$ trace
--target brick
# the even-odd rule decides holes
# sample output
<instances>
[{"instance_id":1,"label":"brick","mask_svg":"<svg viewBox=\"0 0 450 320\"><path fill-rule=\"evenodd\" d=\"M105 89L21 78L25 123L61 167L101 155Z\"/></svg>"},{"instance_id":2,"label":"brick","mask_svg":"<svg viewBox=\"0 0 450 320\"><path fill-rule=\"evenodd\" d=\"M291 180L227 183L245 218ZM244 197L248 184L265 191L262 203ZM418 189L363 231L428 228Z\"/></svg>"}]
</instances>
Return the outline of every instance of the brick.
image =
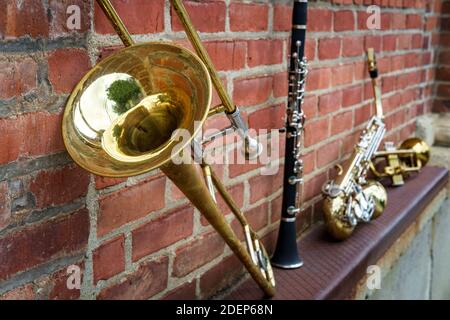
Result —
<instances>
[{"instance_id":1,"label":"brick","mask_svg":"<svg viewBox=\"0 0 450 320\"><path fill-rule=\"evenodd\" d=\"M332 73L330 68L315 68L309 70L308 77L306 83L306 90L308 91L312 91L320 89L325 89L329 87L331 81Z\"/></svg>"},{"instance_id":2,"label":"brick","mask_svg":"<svg viewBox=\"0 0 450 320\"><path fill-rule=\"evenodd\" d=\"M8 99L25 94L36 88L37 84L37 73L38 67L36 62L30 58L25 58L23 59L18 59L11 62L0 62L0 70L3 70L0 74L0 86L3 90L0 90L0 99Z\"/></svg>"},{"instance_id":3,"label":"brick","mask_svg":"<svg viewBox=\"0 0 450 320\"><path fill-rule=\"evenodd\" d=\"M219 1L210 1L205 1L200 2L192 1L184 1L184 5L186 8L194 26L199 32L218 32L225 31L226 7L225 2ZM180 31L184 30L182 25L173 9L172 10L172 30L176 31Z\"/></svg>"},{"instance_id":4,"label":"brick","mask_svg":"<svg viewBox=\"0 0 450 320\"><path fill-rule=\"evenodd\" d=\"M206 264L219 256L223 253L225 246L225 241L215 232L203 235L189 243L183 245L176 250L176 255L174 261L172 275L179 278L183 277Z\"/></svg>"},{"instance_id":5,"label":"brick","mask_svg":"<svg viewBox=\"0 0 450 320\"><path fill-rule=\"evenodd\" d=\"M193 206L186 206L184 207L175 209L168 213L139 227L132 231L132 257L133 261L137 261L143 257L157 251L191 235L193 231Z\"/></svg>"},{"instance_id":6,"label":"brick","mask_svg":"<svg viewBox=\"0 0 450 320\"><path fill-rule=\"evenodd\" d=\"M80 289L72 288L68 288L67 283L72 273L68 273L68 266L67 266L55 272L49 276L49 287L48 299L55 300L72 300L80 298ZM80 262L73 265L80 267L81 284L83 280L84 263ZM42 290L47 292L47 287Z\"/></svg>"},{"instance_id":7,"label":"brick","mask_svg":"<svg viewBox=\"0 0 450 320\"><path fill-rule=\"evenodd\" d=\"M49 11L47 11L51 14L50 35L53 37L63 36L73 32L78 33L83 33L89 31L90 21L90 6L88 2L81 0L50 0L49 3ZM74 14L71 10L68 14L67 12L68 8L72 5L76 5L80 10L80 29L68 29L68 22L74 22L69 18Z\"/></svg>"},{"instance_id":8,"label":"brick","mask_svg":"<svg viewBox=\"0 0 450 320\"><path fill-rule=\"evenodd\" d=\"M217 70L237 70L241 69L245 67L245 63L247 46L244 41L209 41L204 43L204 45L209 54L212 61Z\"/></svg>"},{"instance_id":9,"label":"brick","mask_svg":"<svg viewBox=\"0 0 450 320\"><path fill-rule=\"evenodd\" d=\"M368 18L372 15L364 11L358 11L357 14L357 26L359 30L368 30L367 24Z\"/></svg>"},{"instance_id":10,"label":"brick","mask_svg":"<svg viewBox=\"0 0 450 320\"><path fill-rule=\"evenodd\" d=\"M314 95L306 95L303 103L302 108L304 112L307 119L312 118L316 116L318 112L318 97Z\"/></svg>"},{"instance_id":11,"label":"brick","mask_svg":"<svg viewBox=\"0 0 450 320\"><path fill-rule=\"evenodd\" d=\"M279 105L275 105L270 107L258 110L254 112L249 115L249 127L256 130L265 129L269 130L272 129L276 129L281 128L284 124L284 119L286 113L285 108Z\"/></svg>"},{"instance_id":12,"label":"brick","mask_svg":"<svg viewBox=\"0 0 450 320\"><path fill-rule=\"evenodd\" d=\"M377 53L381 51L382 40L381 36L377 36L371 35L369 36L365 36L364 39L364 47L367 51L368 48L374 48L375 52Z\"/></svg>"},{"instance_id":13,"label":"brick","mask_svg":"<svg viewBox=\"0 0 450 320\"><path fill-rule=\"evenodd\" d=\"M321 141L325 139L329 136L329 120L328 118L324 118L319 120L313 121L307 121L305 125L305 138L304 142L306 148Z\"/></svg>"},{"instance_id":14,"label":"brick","mask_svg":"<svg viewBox=\"0 0 450 320\"><path fill-rule=\"evenodd\" d=\"M411 46L412 36L411 34L403 34L398 36L397 45L397 49L399 50L403 50L410 49Z\"/></svg>"},{"instance_id":15,"label":"brick","mask_svg":"<svg viewBox=\"0 0 450 320\"><path fill-rule=\"evenodd\" d=\"M350 110L351 111L346 111L333 116L333 121L331 121L331 134L334 135L338 134L353 127L353 120L352 111Z\"/></svg>"},{"instance_id":16,"label":"brick","mask_svg":"<svg viewBox=\"0 0 450 320\"><path fill-rule=\"evenodd\" d=\"M263 31L267 30L268 26L268 8L267 4L252 4L238 3L234 2L230 4L229 11L230 27L231 31Z\"/></svg>"},{"instance_id":17,"label":"brick","mask_svg":"<svg viewBox=\"0 0 450 320\"><path fill-rule=\"evenodd\" d=\"M283 44L281 40L271 40L264 39L262 40L252 40L248 41L248 48L247 63L249 67L254 67L260 65L265 65L278 64L282 62Z\"/></svg>"},{"instance_id":18,"label":"brick","mask_svg":"<svg viewBox=\"0 0 450 320\"><path fill-rule=\"evenodd\" d=\"M13 289L1 295L0 296L0 300L35 300L35 295L32 282Z\"/></svg>"},{"instance_id":19,"label":"brick","mask_svg":"<svg viewBox=\"0 0 450 320\"><path fill-rule=\"evenodd\" d=\"M86 51L79 49L57 49L48 56L48 67L49 79L52 85L53 89L57 93L69 93L89 69L90 65L90 61Z\"/></svg>"},{"instance_id":20,"label":"brick","mask_svg":"<svg viewBox=\"0 0 450 320\"><path fill-rule=\"evenodd\" d=\"M42 1L28 0L19 1L15 0L16 1L2 1L2 9L0 13L0 38L4 38L9 39L22 37L28 35L33 38L40 37L47 37L49 33L49 17L48 17Z\"/></svg>"},{"instance_id":21,"label":"brick","mask_svg":"<svg viewBox=\"0 0 450 320\"><path fill-rule=\"evenodd\" d=\"M327 9L311 8L308 11L308 31L311 32L327 31L331 31L332 25L332 11Z\"/></svg>"},{"instance_id":22,"label":"brick","mask_svg":"<svg viewBox=\"0 0 450 320\"><path fill-rule=\"evenodd\" d=\"M118 281L119 282L101 290L97 298L101 300L142 300L150 298L167 287L168 275L168 258L164 256L157 259L144 262L137 267L136 271L126 275Z\"/></svg>"},{"instance_id":23,"label":"brick","mask_svg":"<svg viewBox=\"0 0 450 320\"><path fill-rule=\"evenodd\" d=\"M244 272L243 267L241 263L236 256L232 255L219 262L213 267L204 273L200 278L200 283L201 297L204 299L209 297L227 286L234 280Z\"/></svg>"},{"instance_id":24,"label":"brick","mask_svg":"<svg viewBox=\"0 0 450 320\"><path fill-rule=\"evenodd\" d=\"M367 78L366 61L357 61L353 63L354 68L353 77L355 81L362 80L366 80Z\"/></svg>"},{"instance_id":25,"label":"brick","mask_svg":"<svg viewBox=\"0 0 450 320\"><path fill-rule=\"evenodd\" d=\"M94 282L96 284L101 280L106 280L119 273L125 270L125 260L124 243L125 239L123 234L117 237L102 243L99 247L94 250L93 255L93 260Z\"/></svg>"},{"instance_id":26,"label":"brick","mask_svg":"<svg viewBox=\"0 0 450 320\"><path fill-rule=\"evenodd\" d=\"M328 143L325 145L319 148L316 153L316 157L317 168L321 168L334 162L338 159L339 159L340 143L340 142L335 140L335 141Z\"/></svg>"},{"instance_id":27,"label":"brick","mask_svg":"<svg viewBox=\"0 0 450 320\"><path fill-rule=\"evenodd\" d=\"M268 76L264 76L262 77L251 78L245 79L238 79L234 80L234 86L233 97L235 104L241 106L249 106L263 103L270 97L272 90L273 85L273 81L272 77Z\"/></svg>"},{"instance_id":28,"label":"brick","mask_svg":"<svg viewBox=\"0 0 450 320\"><path fill-rule=\"evenodd\" d=\"M422 27L422 18L420 14L408 14L406 20L406 27L409 29L421 29Z\"/></svg>"},{"instance_id":29,"label":"brick","mask_svg":"<svg viewBox=\"0 0 450 320\"><path fill-rule=\"evenodd\" d=\"M327 176L326 172L322 172L322 173L316 175L310 179L306 181L303 190L303 198L302 200L306 202L307 201L313 198L313 197L321 195L321 190L323 185L327 180Z\"/></svg>"},{"instance_id":30,"label":"brick","mask_svg":"<svg viewBox=\"0 0 450 320\"><path fill-rule=\"evenodd\" d=\"M372 113L371 110L371 105L370 103L356 109L355 110L355 127L361 125L361 124L367 122L370 117Z\"/></svg>"},{"instance_id":31,"label":"brick","mask_svg":"<svg viewBox=\"0 0 450 320\"><path fill-rule=\"evenodd\" d=\"M10 118L0 119L0 128L2 128L2 135L0 135L0 144L9 146L0 153L0 164L7 163L23 157L30 157L58 152L64 150L64 146L61 133L61 116L57 114L50 114L46 112L38 112L19 115L14 118Z\"/></svg>"},{"instance_id":32,"label":"brick","mask_svg":"<svg viewBox=\"0 0 450 320\"><path fill-rule=\"evenodd\" d=\"M275 4L274 7L273 28L274 31L290 31L292 26L292 7L287 5L279 5Z\"/></svg>"},{"instance_id":33,"label":"brick","mask_svg":"<svg viewBox=\"0 0 450 320\"><path fill-rule=\"evenodd\" d=\"M89 175L86 171L75 165L70 165L62 168L40 171L31 181L29 187L35 198L36 207L43 208L50 206L65 204L86 195L89 182Z\"/></svg>"},{"instance_id":34,"label":"brick","mask_svg":"<svg viewBox=\"0 0 450 320\"><path fill-rule=\"evenodd\" d=\"M422 34L418 33L419 34L413 34L412 36L411 45L411 49L420 49L422 48L423 38Z\"/></svg>"},{"instance_id":35,"label":"brick","mask_svg":"<svg viewBox=\"0 0 450 320\"><path fill-rule=\"evenodd\" d=\"M111 2L131 34L144 34L162 32L164 28L164 0L154 0L150 1L146 0L130 0L126 1L120 0L114 0ZM115 34L115 31L97 3L94 3L94 27L96 32L100 34Z\"/></svg>"},{"instance_id":36,"label":"brick","mask_svg":"<svg viewBox=\"0 0 450 320\"><path fill-rule=\"evenodd\" d=\"M319 98L319 102L318 106L319 110L319 115L325 115L336 111L340 109L342 102L342 91L336 91L329 93L320 95Z\"/></svg>"},{"instance_id":37,"label":"brick","mask_svg":"<svg viewBox=\"0 0 450 320\"><path fill-rule=\"evenodd\" d=\"M288 76L287 72L280 72L282 73L278 73L273 76L273 93L274 97L278 97L287 96L288 92Z\"/></svg>"},{"instance_id":38,"label":"brick","mask_svg":"<svg viewBox=\"0 0 450 320\"><path fill-rule=\"evenodd\" d=\"M267 226L268 222L268 213L269 211L268 202L264 202L264 203L256 207L245 212L245 215L250 226L252 230L256 232ZM244 234L242 226L237 219L233 220L231 225L234 231L238 238L242 241L244 240Z\"/></svg>"},{"instance_id":39,"label":"brick","mask_svg":"<svg viewBox=\"0 0 450 320\"><path fill-rule=\"evenodd\" d=\"M126 178L112 178L99 176L95 176L95 185L96 189L103 189L107 187L113 186L121 183L127 180Z\"/></svg>"},{"instance_id":40,"label":"brick","mask_svg":"<svg viewBox=\"0 0 450 320\"><path fill-rule=\"evenodd\" d=\"M361 102L362 100L362 88L359 84L355 86L351 87L343 90L343 94L342 107L347 107Z\"/></svg>"},{"instance_id":41,"label":"brick","mask_svg":"<svg viewBox=\"0 0 450 320\"><path fill-rule=\"evenodd\" d=\"M99 200L99 210L97 224L97 234L101 236L129 222L143 217L152 212L163 208L165 204L164 195L166 177L157 177L149 180L145 180L135 185L100 197Z\"/></svg>"},{"instance_id":42,"label":"brick","mask_svg":"<svg viewBox=\"0 0 450 320\"><path fill-rule=\"evenodd\" d=\"M310 61L315 59L316 55L315 56L316 46L316 39L309 38L305 43L305 57Z\"/></svg>"},{"instance_id":43,"label":"brick","mask_svg":"<svg viewBox=\"0 0 450 320\"><path fill-rule=\"evenodd\" d=\"M351 64L345 64L343 65L339 65L334 67L333 69L331 83L332 86L337 86L352 83L353 79L353 65Z\"/></svg>"},{"instance_id":44,"label":"brick","mask_svg":"<svg viewBox=\"0 0 450 320\"><path fill-rule=\"evenodd\" d=\"M392 23L391 28L394 29L405 29L406 27L406 15L404 14L398 13L394 13L392 16Z\"/></svg>"},{"instance_id":45,"label":"brick","mask_svg":"<svg viewBox=\"0 0 450 320\"><path fill-rule=\"evenodd\" d=\"M271 207L271 222L273 223L279 221L281 217L282 205L282 199L283 199L282 195L281 195L270 201Z\"/></svg>"},{"instance_id":46,"label":"brick","mask_svg":"<svg viewBox=\"0 0 450 320\"><path fill-rule=\"evenodd\" d=\"M353 11L351 10L340 10L334 12L334 31L340 32L343 31L351 31L355 29L355 15Z\"/></svg>"},{"instance_id":47,"label":"brick","mask_svg":"<svg viewBox=\"0 0 450 320\"><path fill-rule=\"evenodd\" d=\"M394 51L396 48L396 44L397 36L395 35L384 35L382 39L383 45L383 51Z\"/></svg>"},{"instance_id":48,"label":"brick","mask_svg":"<svg viewBox=\"0 0 450 320\"><path fill-rule=\"evenodd\" d=\"M382 13L381 16L381 29L384 31L389 30L391 29L392 21L392 14L388 13Z\"/></svg>"},{"instance_id":49,"label":"brick","mask_svg":"<svg viewBox=\"0 0 450 320\"><path fill-rule=\"evenodd\" d=\"M9 278L17 272L24 271L54 259L73 254L84 250L87 244L89 232L89 216L86 209L83 209L66 216L54 218L7 234L0 239L0 251L3 253L0 256L0 280L4 280Z\"/></svg>"},{"instance_id":50,"label":"brick","mask_svg":"<svg viewBox=\"0 0 450 320\"><path fill-rule=\"evenodd\" d=\"M197 298L196 295L196 288L197 280L195 279L190 282L186 283L185 283L174 289L169 292L160 299L164 300L194 300Z\"/></svg>"},{"instance_id":51,"label":"brick","mask_svg":"<svg viewBox=\"0 0 450 320\"><path fill-rule=\"evenodd\" d=\"M7 181L4 181L0 182L0 230L1 230L6 227L9 223L11 218L11 207L9 190Z\"/></svg>"},{"instance_id":52,"label":"brick","mask_svg":"<svg viewBox=\"0 0 450 320\"><path fill-rule=\"evenodd\" d=\"M261 199L266 198L275 192L281 187L282 183L282 174L280 171L275 175L266 175L256 176L250 179L249 178L250 190L250 203L254 203Z\"/></svg>"},{"instance_id":53,"label":"brick","mask_svg":"<svg viewBox=\"0 0 450 320\"><path fill-rule=\"evenodd\" d=\"M351 36L349 37L345 37L343 38L342 49L342 55L345 57L349 57L362 55L364 51L364 37L360 36Z\"/></svg>"},{"instance_id":54,"label":"brick","mask_svg":"<svg viewBox=\"0 0 450 320\"><path fill-rule=\"evenodd\" d=\"M319 40L318 53L319 59L322 60L331 59L335 59L339 57L340 56L341 46L341 39L337 37L332 37L334 38L323 38Z\"/></svg>"}]
</instances>

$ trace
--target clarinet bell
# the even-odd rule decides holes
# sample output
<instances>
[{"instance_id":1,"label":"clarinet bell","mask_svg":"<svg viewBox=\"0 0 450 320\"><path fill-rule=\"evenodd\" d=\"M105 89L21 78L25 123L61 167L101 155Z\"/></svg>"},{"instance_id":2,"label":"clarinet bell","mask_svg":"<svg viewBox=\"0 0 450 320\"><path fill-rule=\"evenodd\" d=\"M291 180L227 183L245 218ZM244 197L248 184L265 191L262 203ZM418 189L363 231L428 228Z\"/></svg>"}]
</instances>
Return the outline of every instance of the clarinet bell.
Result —
<instances>
[{"instance_id":1,"label":"clarinet bell","mask_svg":"<svg viewBox=\"0 0 450 320\"><path fill-rule=\"evenodd\" d=\"M299 254L297 245L296 232L296 226L295 222L288 222L281 220L276 248L273 256L271 260L272 266L284 269L294 269L299 268L303 265L303 261Z\"/></svg>"}]
</instances>

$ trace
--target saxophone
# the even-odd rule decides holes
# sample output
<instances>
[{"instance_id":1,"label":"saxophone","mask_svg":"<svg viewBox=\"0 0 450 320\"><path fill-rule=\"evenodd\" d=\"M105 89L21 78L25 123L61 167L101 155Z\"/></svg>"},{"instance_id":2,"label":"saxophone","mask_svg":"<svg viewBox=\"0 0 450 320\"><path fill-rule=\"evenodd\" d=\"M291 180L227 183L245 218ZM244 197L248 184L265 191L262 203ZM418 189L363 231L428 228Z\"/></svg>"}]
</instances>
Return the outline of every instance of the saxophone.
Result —
<instances>
[{"instance_id":1,"label":"saxophone","mask_svg":"<svg viewBox=\"0 0 450 320\"><path fill-rule=\"evenodd\" d=\"M376 113L369 121L366 127L362 132L359 140L350 158L343 167L339 167L337 179L326 182L322 189L324 197L323 207L325 224L329 233L336 239L341 240L348 238L352 233L359 221L367 222L378 217L383 212L387 202L387 194L385 189L379 182L367 180L367 173L369 169L371 160L378 148L384 136L386 130L383 118L383 114L381 100L381 92L377 80L378 72L374 53L373 49L368 49L367 52L369 73L371 78L375 101Z\"/></svg>"}]
</instances>

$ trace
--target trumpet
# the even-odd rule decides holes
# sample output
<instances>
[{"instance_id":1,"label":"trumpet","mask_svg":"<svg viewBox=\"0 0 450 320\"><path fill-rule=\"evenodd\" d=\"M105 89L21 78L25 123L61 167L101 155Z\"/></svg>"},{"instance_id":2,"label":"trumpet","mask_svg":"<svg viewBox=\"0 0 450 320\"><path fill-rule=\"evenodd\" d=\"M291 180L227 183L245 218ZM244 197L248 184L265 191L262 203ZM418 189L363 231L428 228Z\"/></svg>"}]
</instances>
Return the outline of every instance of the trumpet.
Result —
<instances>
[{"instance_id":1,"label":"trumpet","mask_svg":"<svg viewBox=\"0 0 450 320\"><path fill-rule=\"evenodd\" d=\"M344 167L340 167L336 180L329 181L325 183L322 189L324 197L323 207L325 224L329 233L335 238L341 240L348 238L353 232L358 222L362 221L367 222L378 217L383 212L387 202L387 193L383 186L377 181L368 181L366 176L369 168L370 160L378 148L384 136L386 130L384 122L381 101L381 94L377 80L378 72L374 52L372 48L367 50L369 73L371 78L375 100L376 113L370 120L365 129L361 134L360 139L353 152L349 160Z\"/></svg>"},{"instance_id":2,"label":"trumpet","mask_svg":"<svg viewBox=\"0 0 450 320\"><path fill-rule=\"evenodd\" d=\"M396 149L392 142L385 142L385 150L376 152L370 163L371 172L379 179L390 178L393 186L400 186L404 184L404 179L414 172L418 172L428 163L430 156L430 148L424 141L418 138L410 138L403 141Z\"/></svg>"},{"instance_id":3,"label":"trumpet","mask_svg":"<svg viewBox=\"0 0 450 320\"><path fill-rule=\"evenodd\" d=\"M229 128L237 131L244 141L243 152L247 158L257 157L261 151L260 143L249 136L247 124L243 120L238 109L233 103L225 90L215 69L193 26L181 0L171 0L171 4L181 21L197 55L178 45L161 41L135 44L128 31L109 0L96 0L126 47L101 61L81 79L69 97L64 113L62 124L62 132L64 143L69 154L78 165L94 174L110 177L125 177L139 174L160 168L199 210L232 250L267 296L275 295L275 282L268 255L257 235L250 227L246 219L208 163L202 160L200 166L204 176L203 180L192 162L174 161L175 157L192 150L196 159L203 159L203 142L196 137L208 115L224 111L232 124ZM242 244L225 219L215 200L215 188L222 197L243 228L246 245ZM210 110L213 84L223 104Z\"/></svg>"}]
</instances>

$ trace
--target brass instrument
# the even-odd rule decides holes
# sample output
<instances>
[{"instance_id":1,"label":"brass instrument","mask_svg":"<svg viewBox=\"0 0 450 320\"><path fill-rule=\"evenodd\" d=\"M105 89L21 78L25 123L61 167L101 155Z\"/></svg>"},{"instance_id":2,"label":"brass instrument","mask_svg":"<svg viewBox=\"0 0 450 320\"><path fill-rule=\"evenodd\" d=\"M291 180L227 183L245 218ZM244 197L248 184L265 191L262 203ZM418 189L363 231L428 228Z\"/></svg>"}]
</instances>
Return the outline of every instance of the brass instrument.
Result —
<instances>
[{"instance_id":1,"label":"brass instrument","mask_svg":"<svg viewBox=\"0 0 450 320\"><path fill-rule=\"evenodd\" d=\"M190 20L181 0L171 1L198 56L183 47L166 42L154 42L135 44L109 0L96 0L111 22L126 47L101 61L82 78L69 97L63 117L62 132L65 145L70 155L78 165L95 174L110 177L132 176L160 168L201 212L240 260L267 296L273 296L275 283L268 255L255 232L251 230L246 219L210 166L203 161L200 165L206 180L202 179L192 161L175 164L174 158L192 149L197 158L203 159L202 141L198 141L195 137L208 116L209 112L225 111L234 129L241 135L244 141L244 152L247 158L258 156L261 146L248 135L248 128L224 88ZM217 206L214 196L214 186L244 228L246 247L239 241ZM212 91L211 80L222 100L222 105L210 111Z\"/></svg>"},{"instance_id":2,"label":"brass instrument","mask_svg":"<svg viewBox=\"0 0 450 320\"><path fill-rule=\"evenodd\" d=\"M370 160L378 148L386 131L383 116L381 101L381 93L377 81L378 73L373 49L367 50L369 72L371 77L375 101L376 113L370 120L365 129L361 134L360 139L351 156L343 168L341 167L335 180L326 182L322 189L324 197L323 207L325 224L330 234L335 238L341 240L348 238L352 233L358 222L362 221L367 222L378 217L383 212L387 202L387 194L385 189L379 182L366 180L366 176L369 168Z\"/></svg>"},{"instance_id":3,"label":"brass instrument","mask_svg":"<svg viewBox=\"0 0 450 320\"><path fill-rule=\"evenodd\" d=\"M373 174L379 179L390 178L393 186L400 186L404 184L404 178L410 175L410 173L419 171L426 165L429 160L430 154L430 148L424 141L418 138L409 138L401 143L398 148L395 148L391 142L385 142L385 150L376 152L375 155L370 164L370 168Z\"/></svg>"}]
</instances>

